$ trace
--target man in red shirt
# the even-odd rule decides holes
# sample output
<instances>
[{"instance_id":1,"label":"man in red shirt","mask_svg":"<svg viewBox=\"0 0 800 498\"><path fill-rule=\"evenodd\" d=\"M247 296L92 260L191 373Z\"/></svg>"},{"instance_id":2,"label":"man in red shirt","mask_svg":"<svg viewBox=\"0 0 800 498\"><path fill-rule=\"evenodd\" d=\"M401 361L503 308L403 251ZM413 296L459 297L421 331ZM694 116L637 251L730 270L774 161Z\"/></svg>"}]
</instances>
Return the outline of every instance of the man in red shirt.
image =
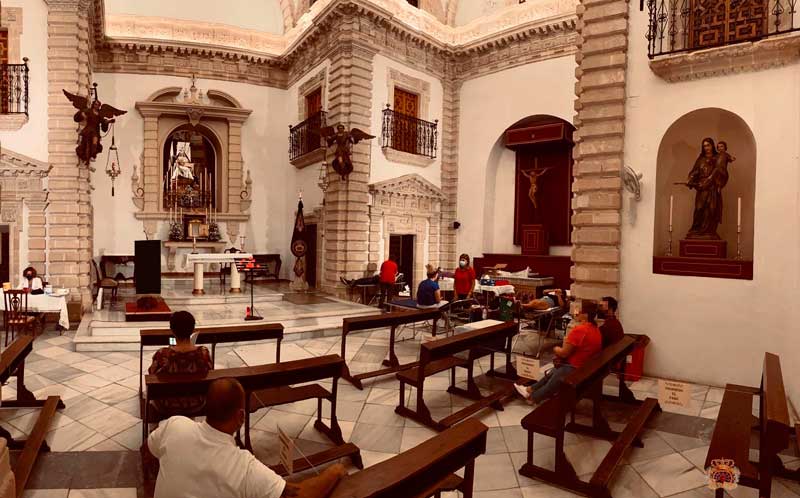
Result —
<instances>
[{"instance_id":1,"label":"man in red shirt","mask_svg":"<svg viewBox=\"0 0 800 498\"><path fill-rule=\"evenodd\" d=\"M583 365L587 360L601 351L602 347L602 336L596 324L596 319L598 310L596 302L583 299L581 311L575 318L579 324L571 330L565 338L562 346L557 346L553 349L554 355L554 368L548 371L544 377L529 388L515 383L515 387L521 396L532 402L539 403L557 393L564 379L576 369Z\"/></svg>"},{"instance_id":2,"label":"man in red shirt","mask_svg":"<svg viewBox=\"0 0 800 498\"><path fill-rule=\"evenodd\" d=\"M385 262L383 262L380 268L379 283L380 290L379 307L383 308L385 302L391 300L395 286L398 269L394 256L390 254Z\"/></svg>"}]
</instances>

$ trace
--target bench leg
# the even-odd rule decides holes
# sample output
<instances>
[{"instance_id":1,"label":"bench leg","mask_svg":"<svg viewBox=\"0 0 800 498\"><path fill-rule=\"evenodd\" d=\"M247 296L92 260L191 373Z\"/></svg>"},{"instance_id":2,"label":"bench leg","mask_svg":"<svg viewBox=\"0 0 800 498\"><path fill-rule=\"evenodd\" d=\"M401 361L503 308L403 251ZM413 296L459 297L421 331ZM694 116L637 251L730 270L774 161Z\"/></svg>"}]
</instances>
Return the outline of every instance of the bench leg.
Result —
<instances>
[{"instance_id":1,"label":"bench leg","mask_svg":"<svg viewBox=\"0 0 800 498\"><path fill-rule=\"evenodd\" d=\"M399 394L399 400L398 407L401 408L405 408L405 383L401 381L400 383Z\"/></svg>"},{"instance_id":2,"label":"bench leg","mask_svg":"<svg viewBox=\"0 0 800 498\"><path fill-rule=\"evenodd\" d=\"M475 464L475 460L470 460L465 466L464 471L464 475L461 490L464 498L473 498L474 476L475 470L474 468Z\"/></svg>"},{"instance_id":3,"label":"bench leg","mask_svg":"<svg viewBox=\"0 0 800 498\"><path fill-rule=\"evenodd\" d=\"M534 435L533 431L527 431L527 463L531 465L533 464L534 440Z\"/></svg>"}]
</instances>

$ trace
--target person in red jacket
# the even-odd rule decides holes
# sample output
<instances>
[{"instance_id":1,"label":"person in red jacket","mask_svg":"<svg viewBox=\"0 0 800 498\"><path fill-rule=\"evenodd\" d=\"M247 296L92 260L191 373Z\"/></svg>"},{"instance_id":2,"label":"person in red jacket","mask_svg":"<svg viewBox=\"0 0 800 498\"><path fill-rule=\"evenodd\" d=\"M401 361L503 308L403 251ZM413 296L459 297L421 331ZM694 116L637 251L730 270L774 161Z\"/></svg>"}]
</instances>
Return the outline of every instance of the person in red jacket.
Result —
<instances>
[{"instance_id":1,"label":"person in red jacket","mask_svg":"<svg viewBox=\"0 0 800 498\"><path fill-rule=\"evenodd\" d=\"M456 296L456 300L461 300L473 297L473 293L476 279L476 275L474 270L470 263L470 258L468 254L461 254L459 258L459 267L455 269L454 276L454 289Z\"/></svg>"},{"instance_id":2,"label":"person in red jacket","mask_svg":"<svg viewBox=\"0 0 800 498\"><path fill-rule=\"evenodd\" d=\"M398 266L393 255L390 254L385 262L383 262L380 268L379 283L380 292L379 307L383 308L385 302L391 300L395 287L396 280L398 272Z\"/></svg>"}]
</instances>

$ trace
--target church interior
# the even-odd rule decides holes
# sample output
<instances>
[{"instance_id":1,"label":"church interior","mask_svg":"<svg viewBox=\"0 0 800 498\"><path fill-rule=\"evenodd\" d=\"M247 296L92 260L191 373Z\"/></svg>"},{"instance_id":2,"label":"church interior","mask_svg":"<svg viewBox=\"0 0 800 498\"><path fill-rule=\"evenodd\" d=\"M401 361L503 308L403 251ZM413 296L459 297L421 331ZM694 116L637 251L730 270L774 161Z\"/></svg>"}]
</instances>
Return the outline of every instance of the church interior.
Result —
<instances>
[{"instance_id":1,"label":"church interior","mask_svg":"<svg viewBox=\"0 0 800 498\"><path fill-rule=\"evenodd\" d=\"M4 330L0 340L0 498L345 497L605 498L800 497L800 342L788 326L800 318L792 296L800 297L800 229L776 224L800 213L800 19L793 0L227 0L1 0L0 5L0 276Z\"/></svg>"}]
</instances>

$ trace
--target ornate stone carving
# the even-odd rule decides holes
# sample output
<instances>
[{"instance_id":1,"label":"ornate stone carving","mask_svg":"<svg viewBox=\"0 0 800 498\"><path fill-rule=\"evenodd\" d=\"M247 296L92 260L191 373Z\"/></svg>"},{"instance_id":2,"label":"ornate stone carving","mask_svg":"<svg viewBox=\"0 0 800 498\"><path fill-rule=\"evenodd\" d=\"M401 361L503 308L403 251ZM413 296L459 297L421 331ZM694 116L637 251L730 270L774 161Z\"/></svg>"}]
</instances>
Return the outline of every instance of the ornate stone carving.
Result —
<instances>
[{"instance_id":1,"label":"ornate stone carving","mask_svg":"<svg viewBox=\"0 0 800 498\"><path fill-rule=\"evenodd\" d=\"M144 187L143 180L138 173L144 162L144 153L141 154L139 165L135 165L132 172L131 180L132 200L136 208L140 210L144 209Z\"/></svg>"},{"instance_id":2,"label":"ornate stone carving","mask_svg":"<svg viewBox=\"0 0 800 498\"><path fill-rule=\"evenodd\" d=\"M649 63L651 70L657 75L667 81L674 82L718 76L734 73L753 71L781 66L798 61L800 57L800 34L792 33L785 35L732 45L659 57Z\"/></svg>"}]
</instances>

